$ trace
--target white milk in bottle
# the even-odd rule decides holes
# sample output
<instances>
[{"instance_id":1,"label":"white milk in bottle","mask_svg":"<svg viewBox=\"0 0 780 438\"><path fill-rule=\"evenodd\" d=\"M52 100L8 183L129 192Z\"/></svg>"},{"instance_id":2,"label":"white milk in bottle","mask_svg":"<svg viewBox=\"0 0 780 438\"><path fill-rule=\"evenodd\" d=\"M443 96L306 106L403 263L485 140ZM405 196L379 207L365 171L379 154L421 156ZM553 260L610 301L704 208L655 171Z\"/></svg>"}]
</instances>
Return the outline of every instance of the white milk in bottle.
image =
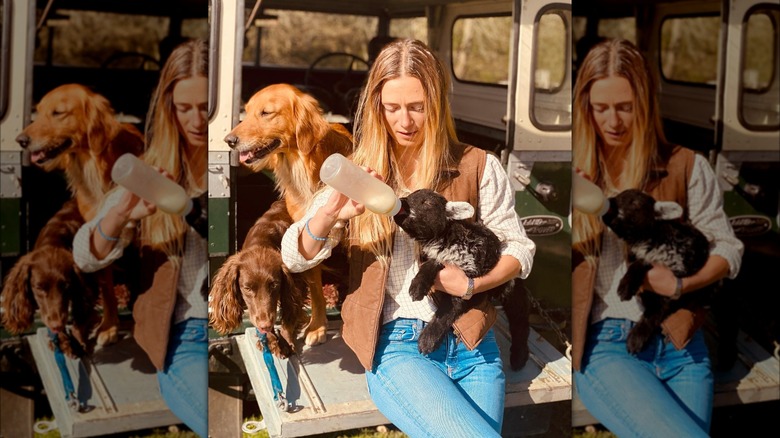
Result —
<instances>
[{"instance_id":1,"label":"white milk in bottle","mask_svg":"<svg viewBox=\"0 0 780 438\"><path fill-rule=\"evenodd\" d=\"M187 215L192 207L192 201L187 195L183 187L166 177L134 155L127 153L118 158L113 167L111 173L113 181L145 200L155 204L157 208L166 213L176 215Z\"/></svg>"},{"instance_id":2,"label":"white milk in bottle","mask_svg":"<svg viewBox=\"0 0 780 438\"><path fill-rule=\"evenodd\" d=\"M320 171L320 177L323 182L353 200L364 205L369 210L378 214L393 216L401 209L401 202L390 187L355 164L339 153L334 153L324 161Z\"/></svg>"}]
</instances>

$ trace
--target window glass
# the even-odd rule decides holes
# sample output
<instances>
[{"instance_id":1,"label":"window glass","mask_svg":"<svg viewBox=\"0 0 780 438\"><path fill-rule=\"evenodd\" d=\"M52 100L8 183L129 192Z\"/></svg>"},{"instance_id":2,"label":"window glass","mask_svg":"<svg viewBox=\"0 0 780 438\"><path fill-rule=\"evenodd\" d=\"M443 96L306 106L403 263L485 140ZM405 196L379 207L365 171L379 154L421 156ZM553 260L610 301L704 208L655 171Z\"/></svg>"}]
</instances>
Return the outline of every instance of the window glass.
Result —
<instances>
[{"instance_id":1,"label":"window glass","mask_svg":"<svg viewBox=\"0 0 780 438\"><path fill-rule=\"evenodd\" d=\"M427 19L424 17L416 17L414 18L392 19L390 22L389 32L392 37L413 38L421 41L427 43Z\"/></svg>"},{"instance_id":2,"label":"window glass","mask_svg":"<svg viewBox=\"0 0 780 438\"><path fill-rule=\"evenodd\" d=\"M661 71L663 76L666 80L700 84L715 85L717 80L718 43L721 18L717 16L673 17L664 20L661 27Z\"/></svg>"},{"instance_id":3,"label":"window glass","mask_svg":"<svg viewBox=\"0 0 780 438\"><path fill-rule=\"evenodd\" d=\"M603 18L599 20L598 27L598 35L605 38L615 38L628 40L635 44L636 42L636 26L634 17L625 17L621 18Z\"/></svg>"},{"instance_id":4,"label":"window glass","mask_svg":"<svg viewBox=\"0 0 780 438\"><path fill-rule=\"evenodd\" d=\"M455 78L460 81L507 85L509 72L510 39L512 28L511 16L491 16L489 17L470 17L458 18L453 25L452 36L452 69Z\"/></svg>"},{"instance_id":5,"label":"window glass","mask_svg":"<svg viewBox=\"0 0 780 438\"><path fill-rule=\"evenodd\" d=\"M571 122L571 91L569 55L569 50L571 39L570 31L571 11L549 10L540 16L536 23L536 38L535 47L545 49L536 51L534 76L532 117L535 125L542 127L554 127L558 129L570 126Z\"/></svg>"},{"instance_id":6,"label":"window glass","mask_svg":"<svg viewBox=\"0 0 780 438\"><path fill-rule=\"evenodd\" d=\"M37 41L34 57L35 62L50 65L61 65L86 67L137 68L152 70L159 70L159 42L166 36L169 18L162 17L73 10L59 10L52 15L40 29L36 37Z\"/></svg>"},{"instance_id":7,"label":"window glass","mask_svg":"<svg viewBox=\"0 0 780 438\"><path fill-rule=\"evenodd\" d=\"M754 127L772 127L777 128L780 123L780 102L777 97L780 93L780 87L776 68L778 52L778 32L777 25L780 12L776 10L759 9L750 14L745 25L743 58L741 72L741 96L740 107L742 120L746 125Z\"/></svg>"},{"instance_id":8,"label":"window glass","mask_svg":"<svg viewBox=\"0 0 780 438\"><path fill-rule=\"evenodd\" d=\"M243 61L253 63L258 60L260 65L269 66L300 67L308 67L320 57L328 53L345 52L367 60L369 40L376 34L378 19L374 17L351 15L279 10L266 10L264 14L277 17L272 22L264 21L261 27L252 27L246 36ZM317 63L317 69L333 68L338 69L347 68L354 59L344 56L334 56ZM366 70L368 66L359 62L354 62L352 70ZM328 36L322 35L327 28Z\"/></svg>"}]
</instances>

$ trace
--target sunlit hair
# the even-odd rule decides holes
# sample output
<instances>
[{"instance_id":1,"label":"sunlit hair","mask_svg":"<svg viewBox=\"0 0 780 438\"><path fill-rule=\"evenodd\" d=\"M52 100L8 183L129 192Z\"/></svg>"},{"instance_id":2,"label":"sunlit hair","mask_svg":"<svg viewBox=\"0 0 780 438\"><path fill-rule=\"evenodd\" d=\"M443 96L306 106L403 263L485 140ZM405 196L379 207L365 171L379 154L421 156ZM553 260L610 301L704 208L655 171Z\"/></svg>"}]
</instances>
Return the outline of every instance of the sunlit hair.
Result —
<instances>
[{"instance_id":1,"label":"sunlit hair","mask_svg":"<svg viewBox=\"0 0 780 438\"><path fill-rule=\"evenodd\" d=\"M650 75L646 60L635 46L626 40L608 39L594 46L587 54L578 73L574 93L573 154L573 166L580 169L607 193L611 194L630 188L642 188L646 185L650 171L658 162L659 148L667 143L663 132L654 78ZM626 162L622 175L608 175L602 141L597 131L589 98L592 86L596 81L615 76L627 79L632 89L634 98L631 140L625 151ZM597 217L573 211L573 247L590 259L598 255L603 225Z\"/></svg>"},{"instance_id":2,"label":"sunlit hair","mask_svg":"<svg viewBox=\"0 0 780 438\"><path fill-rule=\"evenodd\" d=\"M179 81L199 76L208 77L208 44L201 40L192 40L178 45L172 52L162 69L157 87L152 96L145 126L145 132L147 149L144 155L144 162L165 170L172 175L173 179L182 186L190 197L195 197L204 192L206 188L199 186L199 180L203 179L206 169L192 169L186 155L188 145L185 135L179 130L173 98L174 87ZM184 235L188 227L183 218L159 211L141 220L141 244L156 247L165 251L168 256L177 259L183 254Z\"/></svg>"},{"instance_id":3,"label":"sunlit hair","mask_svg":"<svg viewBox=\"0 0 780 438\"><path fill-rule=\"evenodd\" d=\"M371 68L366 85L361 93L356 114L354 163L369 167L385 177L386 182L398 193L424 188L435 189L441 186L444 171L451 168L455 162L450 155L450 145L458 143L449 103L450 79L447 71L429 48L421 42L413 39L403 39L391 43L383 48ZM411 77L419 79L425 95L423 110L425 115L422 144L419 151L419 162L424 163L415 170L414 180L416 187L406 187L393 151L395 141L386 124L381 98L382 89L387 82L402 77ZM350 242L371 251L385 266L392 247L392 235L395 225L390 217L367 212L350 221Z\"/></svg>"}]
</instances>

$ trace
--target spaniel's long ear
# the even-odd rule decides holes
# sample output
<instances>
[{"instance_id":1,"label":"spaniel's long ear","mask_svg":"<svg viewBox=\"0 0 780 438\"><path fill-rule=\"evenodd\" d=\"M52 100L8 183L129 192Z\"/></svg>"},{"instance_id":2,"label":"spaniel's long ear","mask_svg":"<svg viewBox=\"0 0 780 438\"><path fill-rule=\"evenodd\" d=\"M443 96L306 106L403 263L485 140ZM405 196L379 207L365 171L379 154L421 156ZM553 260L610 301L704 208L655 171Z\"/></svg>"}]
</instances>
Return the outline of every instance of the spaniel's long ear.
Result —
<instances>
[{"instance_id":1,"label":"spaniel's long ear","mask_svg":"<svg viewBox=\"0 0 780 438\"><path fill-rule=\"evenodd\" d=\"M243 301L240 296L240 289L238 286L240 267L240 251L227 259L214 278L214 282L209 293L210 322L214 329L221 334L225 334L236 328L240 325L243 312Z\"/></svg>"},{"instance_id":2,"label":"spaniel's long ear","mask_svg":"<svg viewBox=\"0 0 780 438\"><path fill-rule=\"evenodd\" d=\"M329 129L329 125L322 115L322 110L315 98L307 94L295 94L292 99L293 117L296 128L296 139L298 147L304 154L309 154L314 148L326 135Z\"/></svg>"},{"instance_id":3,"label":"spaniel's long ear","mask_svg":"<svg viewBox=\"0 0 780 438\"><path fill-rule=\"evenodd\" d=\"M30 274L33 263L29 254L19 259L12 269L8 272L2 292L1 297L3 311L2 320L3 326L10 332L15 334L23 331L32 325L35 307L35 305L30 284Z\"/></svg>"},{"instance_id":4,"label":"spaniel's long ear","mask_svg":"<svg viewBox=\"0 0 780 438\"><path fill-rule=\"evenodd\" d=\"M112 139L116 136L119 126L119 124L114 117L114 111L106 98L98 94L91 93L86 96L84 104L85 123L90 152L96 157L102 155L108 147Z\"/></svg>"},{"instance_id":5,"label":"spaniel's long ear","mask_svg":"<svg viewBox=\"0 0 780 438\"><path fill-rule=\"evenodd\" d=\"M308 287L306 282L301 274L291 273L286 266L282 263L281 268L282 273L281 277L282 281L280 291L280 311L282 323L286 323L293 326L304 320L305 311L304 308L305 302L308 292Z\"/></svg>"}]
</instances>

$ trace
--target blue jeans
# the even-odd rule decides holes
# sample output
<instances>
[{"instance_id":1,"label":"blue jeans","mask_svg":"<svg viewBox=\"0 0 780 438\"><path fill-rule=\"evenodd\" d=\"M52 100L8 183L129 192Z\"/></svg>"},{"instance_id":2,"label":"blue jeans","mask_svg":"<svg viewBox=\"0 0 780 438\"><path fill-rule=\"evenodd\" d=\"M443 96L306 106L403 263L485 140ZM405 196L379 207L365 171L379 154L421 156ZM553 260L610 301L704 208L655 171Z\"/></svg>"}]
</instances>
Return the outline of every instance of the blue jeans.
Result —
<instances>
[{"instance_id":1,"label":"blue jeans","mask_svg":"<svg viewBox=\"0 0 780 438\"><path fill-rule=\"evenodd\" d=\"M702 332L698 331L686 347L679 351L659 333L654 337L643 351L636 355L630 355L626 348L627 335L635 323L621 319L608 319L589 326L582 364L580 372L574 372L574 380L580 399L589 412L613 433L622 438L635 437L707 437L711 421L714 385L709 356Z\"/></svg>"},{"instance_id":2,"label":"blue jeans","mask_svg":"<svg viewBox=\"0 0 780 438\"><path fill-rule=\"evenodd\" d=\"M203 438L207 437L208 344L207 319L197 318L191 318L174 325L171 329L164 370L157 373L161 394L169 409L189 428Z\"/></svg>"},{"instance_id":3,"label":"blue jeans","mask_svg":"<svg viewBox=\"0 0 780 438\"><path fill-rule=\"evenodd\" d=\"M373 371L366 372L366 376L369 392L378 409L395 425L412 438L423 437L500 437L504 409L505 377L497 343L493 331L489 331L481 343L470 352L450 330L438 349L428 355L422 355L418 350L417 341L425 322L414 319L399 319L383 325L378 340Z\"/></svg>"}]
</instances>

